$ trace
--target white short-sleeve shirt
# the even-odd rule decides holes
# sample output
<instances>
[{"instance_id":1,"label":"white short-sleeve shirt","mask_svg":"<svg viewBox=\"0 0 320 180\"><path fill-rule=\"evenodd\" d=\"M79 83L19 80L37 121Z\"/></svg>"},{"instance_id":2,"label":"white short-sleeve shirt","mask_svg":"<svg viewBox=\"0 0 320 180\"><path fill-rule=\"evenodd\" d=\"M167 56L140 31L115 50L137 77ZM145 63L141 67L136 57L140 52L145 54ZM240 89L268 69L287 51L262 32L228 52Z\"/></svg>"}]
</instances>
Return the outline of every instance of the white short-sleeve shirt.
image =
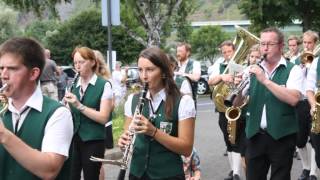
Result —
<instances>
[{"instance_id":1,"label":"white short-sleeve shirt","mask_svg":"<svg viewBox=\"0 0 320 180\"><path fill-rule=\"evenodd\" d=\"M51 152L59 154L68 157L69 150L71 142L73 135L73 124L71 112L66 107L62 106L57 109L51 116L48 121L45 127L44 136L42 140L42 144L41 151L44 152ZM19 110L14 107L12 103L12 99L9 97L9 104L8 109L12 114L12 123L14 127L19 116L20 116L19 124L18 125L18 129L20 129L27 115L32 108L37 111L42 112L43 98L41 90L39 84L36 89L26 102L24 106ZM25 112L21 113L26 107L27 109ZM12 128L15 129L15 127Z\"/></svg>"},{"instance_id":2,"label":"white short-sleeve shirt","mask_svg":"<svg viewBox=\"0 0 320 180\"><path fill-rule=\"evenodd\" d=\"M179 107L178 110L178 115L179 121L184 120L188 118L194 118L196 115L195 105L193 100L191 96L187 95L183 95L180 101ZM150 100L155 111L157 110L160 105L161 101L164 100L165 102L166 96L165 91L166 90L162 89L151 99L150 94L148 91L147 94L146 98ZM126 100L124 108L125 110L125 116L130 117L132 118L133 116L131 108L132 104L132 99L134 94L130 94L128 97L127 102ZM149 111L151 116L152 111L149 105L150 110Z\"/></svg>"}]
</instances>

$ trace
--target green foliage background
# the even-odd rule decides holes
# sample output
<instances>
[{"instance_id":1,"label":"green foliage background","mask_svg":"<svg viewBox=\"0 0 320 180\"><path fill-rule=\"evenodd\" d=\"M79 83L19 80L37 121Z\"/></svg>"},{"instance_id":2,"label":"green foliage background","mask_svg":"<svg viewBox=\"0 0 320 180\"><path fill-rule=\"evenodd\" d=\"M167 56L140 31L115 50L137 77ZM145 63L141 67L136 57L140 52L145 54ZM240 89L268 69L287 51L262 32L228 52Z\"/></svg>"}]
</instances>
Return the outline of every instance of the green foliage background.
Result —
<instances>
[{"instance_id":1,"label":"green foliage background","mask_svg":"<svg viewBox=\"0 0 320 180\"><path fill-rule=\"evenodd\" d=\"M74 48L78 46L86 46L103 52L107 52L107 45L108 41L107 36L107 28L101 26L101 12L96 9L92 8L77 15L65 22L58 28L56 32L47 37L47 44L48 48L52 50L53 57L58 63L63 64L71 64L71 54ZM137 57L139 52L144 48L129 36L127 34L123 28L119 27L112 27L113 40L112 38L113 46L113 50L117 51L117 59L123 61L121 62L128 63L134 61Z\"/></svg>"}]
</instances>

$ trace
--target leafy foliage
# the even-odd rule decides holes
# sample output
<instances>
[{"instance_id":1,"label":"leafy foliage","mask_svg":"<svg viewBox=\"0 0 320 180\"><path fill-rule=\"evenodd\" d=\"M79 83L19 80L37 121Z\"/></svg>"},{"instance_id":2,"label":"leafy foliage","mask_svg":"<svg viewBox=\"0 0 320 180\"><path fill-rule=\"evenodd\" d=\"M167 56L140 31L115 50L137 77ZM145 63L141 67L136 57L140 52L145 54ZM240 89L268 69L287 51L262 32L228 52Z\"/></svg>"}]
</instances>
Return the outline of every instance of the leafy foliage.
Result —
<instances>
[{"instance_id":1,"label":"leafy foliage","mask_svg":"<svg viewBox=\"0 0 320 180\"><path fill-rule=\"evenodd\" d=\"M86 46L91 48L96 49L102 52L106 52L108 43L107 36L107 28L101 26L101 12L96 9L89 9L74 17L64 23L57 31L47 38L48 46L51 49L53 58L60 64L72 64L71 55L73 49L77 46ZM120 27L112 27L113 40L113 50L117 50L117 59L122 61L124 63L128 63L136 59L136 58L143 47L130 37L129 37L124 29Z\"/></svg>"},{"instance_id":2,"label":"leafy foliage","mask_svg":"<svg viewBox=\"0 0 320 180\"><path fill-rule=\"evenodd\" d=\"M246 14L251 21L254 26L251 27L251 30L257 32L266 27L271 26L277 26L282 27L286 25L291 24L294 20L298 20L302 21L303 31L310 29L320 30L320 22L319 18L320 14L319 7L320 9L320 1L316 0L263 0L256 1L250 0L241 0L239 6L242 13Z\"/></svg>"},{"instance_id":3,"label":"leafy foliage","mask_svg":"<svg viewBox=\"0 0 320 180\"><path fill-rule=\"evenodd\" d=\"M1 26L0 33L0 43L1 43L10 38L17 35L21 34L17 25L17 16L18 16L17 12L13 11L13 10L6 7L2 7L1 5L0 12L0 28Z\"/></svg>"},{"instance_id":4,"label":"leafy foliage","mask_svg":"<svg viewBox=\"0 0 320 180\"><path fill-rule=\"evenodd\" d=\"M37 20L29 24L25 29L25 36L30 37L32 37L43 43L45 45L47 45L47 36L49 36L53 33L59 28L60 24L58 21L54 20Z\"/></svg>"},{"instance_id":5,"label":"leafy foliage","mask_svg":"<svg viewBox=\"0 0 320 180\"><path fill-rule=\"evenodd\" d=\"M58 17L58 15L55 5L56 7L56 4L64 2L69 3L72 1L70 0L2 0L3 2L12 7L18 10L22 11L27 12L31 11L36 13L39 16L41 16L44 11L48 10L48 13L53 17Z\"/></svg>"},{"instance_id":6,"label":"leafy foliage","mask_svg":"<svg viewBox=\"0 0 320 180\"><path fill-rule=\"evenodd\" d=\"M228 35L224 32L220 26L204 26L192 32L192 37L191 42L193 51L196 55L197 58L201 60L209 60L212 62L217 54L219 53L218 47L224 40L228 39Z\"/></svg>"}]
</instances>

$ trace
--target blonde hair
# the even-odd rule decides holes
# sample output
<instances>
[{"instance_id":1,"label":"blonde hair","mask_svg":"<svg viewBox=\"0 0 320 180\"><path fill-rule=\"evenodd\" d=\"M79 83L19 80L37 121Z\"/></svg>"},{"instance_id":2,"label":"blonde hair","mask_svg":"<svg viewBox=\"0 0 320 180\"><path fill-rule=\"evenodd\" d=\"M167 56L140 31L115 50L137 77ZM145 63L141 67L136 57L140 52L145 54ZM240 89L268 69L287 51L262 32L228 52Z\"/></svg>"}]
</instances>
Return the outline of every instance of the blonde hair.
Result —
<instances>
[{"instance_id":1,"label":"blonde hair","mask_svg":"<svg viewBox=\"0 0 320 180\"><path fill-rule=\"evenodd\" d=\"M111 74L108 66L105 61L105 59L101 52L97 50L94 50L95 58L96 56L97 66L96 71L97 75L98 75L106 79L110 79L111 78Z\"/></svg>"}]
</instances>

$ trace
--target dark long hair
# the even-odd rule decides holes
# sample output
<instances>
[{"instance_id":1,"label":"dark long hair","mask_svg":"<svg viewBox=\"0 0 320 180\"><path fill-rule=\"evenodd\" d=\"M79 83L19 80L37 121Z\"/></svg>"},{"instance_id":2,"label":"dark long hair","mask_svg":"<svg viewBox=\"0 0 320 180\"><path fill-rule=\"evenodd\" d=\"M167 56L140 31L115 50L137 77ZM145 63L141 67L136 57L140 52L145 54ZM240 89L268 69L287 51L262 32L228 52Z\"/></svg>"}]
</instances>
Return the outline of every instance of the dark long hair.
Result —
<instances>
[{"instance_id":1,"label":"dark long hair","mask_svg":"<svg viewBox=\"0 0 320 180\"><path fill-rule=\"evenodd\" d=\"M163 76L162 79L163 84L164 84L166 96L165 107L165 114L167 119L171 119L172 111L176 101L176 97L180 97L180 92L176 85L174 80L173 79L173 74L169 60L165 52L164 52L159 48L155 47L151 47L144 50L140 53L139 58L142 57L147 59L151 62L156 66L160 68Z\"/></svg>"}]
</instances>

